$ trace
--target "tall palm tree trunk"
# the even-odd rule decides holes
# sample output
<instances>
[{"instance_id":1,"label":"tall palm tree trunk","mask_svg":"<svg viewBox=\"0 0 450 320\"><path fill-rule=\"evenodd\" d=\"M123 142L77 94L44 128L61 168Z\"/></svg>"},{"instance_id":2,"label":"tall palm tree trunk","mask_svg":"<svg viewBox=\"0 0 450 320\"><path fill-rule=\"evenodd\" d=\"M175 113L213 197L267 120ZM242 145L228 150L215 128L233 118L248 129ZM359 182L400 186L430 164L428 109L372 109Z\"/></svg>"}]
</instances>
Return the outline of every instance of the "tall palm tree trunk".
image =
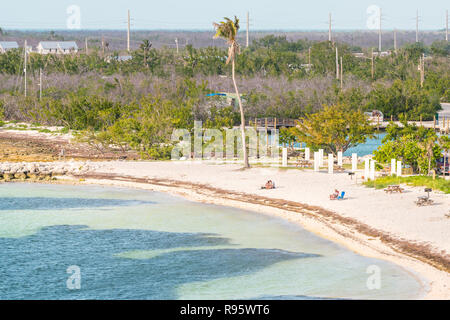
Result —
<instances>
[{"instance_id":1,"label":"tall palm tree trunk","mask_svg":"<svg viewBox=\"0 0 450 320\"><path fill-rule=\"evenodd\" d=\"M238 88L236 83L235 74L235 61L233 56L232 63L232 78L239 105L240 109L241 119L241 128L242 142L244 161L244 167L246 168L250 168L248 157L245 130L245 117L242 103Z\"/></svg>"}]
</instances>

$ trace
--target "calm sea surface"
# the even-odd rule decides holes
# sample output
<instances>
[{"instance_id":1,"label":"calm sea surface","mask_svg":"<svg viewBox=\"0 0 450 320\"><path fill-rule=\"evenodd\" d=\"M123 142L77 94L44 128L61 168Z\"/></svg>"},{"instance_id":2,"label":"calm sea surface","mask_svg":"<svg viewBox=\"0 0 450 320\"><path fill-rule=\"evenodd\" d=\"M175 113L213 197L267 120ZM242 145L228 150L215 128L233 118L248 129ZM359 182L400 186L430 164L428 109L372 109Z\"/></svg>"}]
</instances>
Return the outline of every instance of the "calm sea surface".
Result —
<instances>
[{"instance_id":1,"label":"calm sea surface","mask_svg":"<svg viewBox=\"0 0 450 320\"><path fill-rule=\"evenodd\" d=\"M230 208L195 203L165 194L128 189L94 186L66 186L27 184L0 184L0 299L314 299L333 298L404 299L420 297L423 293L419 282L409 273L393 264L380 260L363 257L284 221L259 214ZM379 290L373 287L374 282L380 284Z\"/></svg>"}]
</instances>

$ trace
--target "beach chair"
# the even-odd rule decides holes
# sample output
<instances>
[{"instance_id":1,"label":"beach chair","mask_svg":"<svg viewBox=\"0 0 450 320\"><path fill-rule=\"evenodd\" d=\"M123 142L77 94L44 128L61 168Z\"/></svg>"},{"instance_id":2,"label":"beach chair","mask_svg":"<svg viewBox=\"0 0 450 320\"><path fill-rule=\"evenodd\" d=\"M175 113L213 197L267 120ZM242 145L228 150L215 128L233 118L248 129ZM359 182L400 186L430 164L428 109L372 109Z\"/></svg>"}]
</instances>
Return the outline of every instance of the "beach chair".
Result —
<instances>
[{"instance_id":1,"label":"beach chair","mask_svg":"<svg viewBox=\"0 0 450 320\"><path fill-rule=\"evenodd\" d=\"M272 190L276 188L275 185L276 184L272 181L268 181L264 186L261 186L261 189L270 190Z\"/></svg>"},{"instance_id":2,"label":"beach chair","mask_svg":"<svg viewBox=\"0 0 450 320\"><path fill-rule=\"evenodd\" d=\"M339 200L344 200L345 192L340 193L342 194L336 199Z\"/></svg>"},{"instance_id":3,"label":"beach chair","mask_svg":"<svg viewBox=\"0 0 450 320\"><path fill-rule=\"evenodd\" d=\"M431 205L435 202L433 200L428 197L424 196L420 197L418 197L418 200L414 202L418 205L416 206L426 206Z\"/></svg>"}]
</instances>

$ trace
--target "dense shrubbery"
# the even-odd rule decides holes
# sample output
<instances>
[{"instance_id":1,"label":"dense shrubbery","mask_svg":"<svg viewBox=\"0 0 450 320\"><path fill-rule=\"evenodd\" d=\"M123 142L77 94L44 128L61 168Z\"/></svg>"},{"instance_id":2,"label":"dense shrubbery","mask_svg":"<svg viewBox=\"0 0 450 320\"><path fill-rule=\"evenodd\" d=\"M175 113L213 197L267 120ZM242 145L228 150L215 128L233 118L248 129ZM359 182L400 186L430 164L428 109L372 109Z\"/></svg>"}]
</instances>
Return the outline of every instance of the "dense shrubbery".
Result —
<instances>
[{"instance_id":1,"label":"dense shrubbery","mask_svg":"<svg viewBox=\"0 0 450 320\"><path fill-rule=\"evenodd\" d=\"M383 140L383 144L374 152L375 160L381 163L390 163L391 159L399 159L405 164L410 166L415 173L419 172L423 174L428 174L431 169L434 169L437 159L441 157L441 153L444 148L440 140L434 130L409 124L405 121L402 122L403 128L395 124L390 124L387 129L387 134Z\"/></svg>"},{"instance_id":2,"label":"dense shrubbery","mask_svg":"<svg viewBox=\"0 0 450 320\"><path fill-rule=\"evenodd\" d=\"M48 124L62 125L68 128L84 131L85 135L106 146L111 145L139 150L143 156L153 158L166 157L170 151L167 146L168 133L174 128L192 128L194 119L203 121L204 126L212 128L230 127L239 124L239 115L236 109L219 98L205 98L206 94L213 91L233 91L229 78L230 67L225 65L227 51L218 47L196 48L189 46L178 54L170 49L153 49L148 44L131 53L132 59L119 62L118 53L106 55L92 49L89 55L84 54L61 56L31 54L28 63L28 97L23 96L23 55L19 49L0 55L0 120L23 120ZM236 61L239 86L244 95L246 116L251 119L257 117L300 118L322 110L324 105L345 105L347 109L359 112L376 109L381 110L387 118L415 120L430 120L440 108L440 101L450 101L449 43L437 42L427 48L420 43L406 46L391 56L375 59L374 76L372 80L370 59L354 57L352 53L362 49L327 42L289 41L284 37L268 36L253 42L250 47L242 50ZM344 89L335 78L335 44L344 62ZM420 56L425 53L434 56L426 61L425 86L421 87L417 67ZM39 100L38 76L41 68L44 72L43 99ZM291 143L295 140L291 132L285 132L285 143ZM311 56L311 66L307 65Z\"/></svg>"}]
</instances>

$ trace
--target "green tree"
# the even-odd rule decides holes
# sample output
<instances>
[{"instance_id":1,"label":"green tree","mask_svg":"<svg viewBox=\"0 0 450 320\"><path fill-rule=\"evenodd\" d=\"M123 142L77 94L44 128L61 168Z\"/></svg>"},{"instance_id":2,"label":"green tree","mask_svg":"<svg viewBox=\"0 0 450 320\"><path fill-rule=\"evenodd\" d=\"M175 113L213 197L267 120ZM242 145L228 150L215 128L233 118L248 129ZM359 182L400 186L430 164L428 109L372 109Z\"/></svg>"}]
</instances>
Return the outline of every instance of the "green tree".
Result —
<instances>
[{"instance_id":1,"label":"green tree","mask_svg":"<svg viewBox=\"0 0 450 320\"><path fill-rule=\"evenodd\" d=\"M439 144L444 151L446 156L447 155L448 155L450 148L450 137L444 135L439 138ZM445 178L445 172L446 160L447 158L448 157L444 156L444 168L443 173Z\"/></svg>"},{"instance_id":2,"label":"green tree","mask_svg":"<svg viewBox=\"0 0 450 320\"><path fill-rule=\"evenodd\" d=\"M386 130L387 134L382 141L383 144L374 152L375 160L381 163L389 163L390 159L399 159L412 168L414 172L419 172L423 174L428 174L435 165L433 165L440 156L442 149L438 143L439 139L433 129L426 128L413 125L409 125L406 121L402 121L402 125L400 126L394 123L389 124Z\"/></svg>"},{"instance_id":3,"label":"green tree","mask_svg":"<svg viewBox=\"0 0 450 320\"><path fill-rule=\"evenodd\" d=\"M355 146L366 142L367 137L373 137L373 133L374 129L364 114L359 110L353 110L348 106L341 104L333 106L325 106L323 110L300 119L298 123L298 128L294 129L299 141L304 142L315 149L322 148L327 152L332 152L335 156L340 151L344 152L348 149Z\"/></svg>"},{"instance_id":4,"label":"green tree","mask_svg":"<svg viewBox=\"0 0 450 320\"><path fill-rule=\"evenodd\" d=\"M229 46L228 53L228 57L225 64L229 64L231 61L232 67L232 78L234 86L240 109L241 117L241 127L242 141L244 160L244 168L249 168L250 167L248 158L246 136L245 135L245 117L241 97L237 85L235 75L235 62L237 54L239 54L240 50L239 44L238 44L236 39L237 33L239 29L239 20L236 16L234 21L228 18L223 18L226 20L219 23L215 23L213 24L216 30L215 38L222 38L226 40Z\"/></svg>"},{"instance_id":5,"label":"green tree","mask_svg":"<svg viewBox=\"0 0 450 320\"><path fill-rule=\"evenodd\" d=\"M147 61L148 52L149 52L152 46L152 43L148 40L144 40L140 46L141 50L143 51L144 57L144 65L147 69L148 68Z\"/></svg>"},{"instance_id":6,"label":"green tree","mask_svg":"<svg viewBox=\"0 0 450 320\"><path fill-rule=\"evenodd\" d=\"M296 136L294 128L281 128L279 134L279 140L282 145L285 145L291 148L295 142L298 142L297 136Z\"/></svg>"}]
</instances>

